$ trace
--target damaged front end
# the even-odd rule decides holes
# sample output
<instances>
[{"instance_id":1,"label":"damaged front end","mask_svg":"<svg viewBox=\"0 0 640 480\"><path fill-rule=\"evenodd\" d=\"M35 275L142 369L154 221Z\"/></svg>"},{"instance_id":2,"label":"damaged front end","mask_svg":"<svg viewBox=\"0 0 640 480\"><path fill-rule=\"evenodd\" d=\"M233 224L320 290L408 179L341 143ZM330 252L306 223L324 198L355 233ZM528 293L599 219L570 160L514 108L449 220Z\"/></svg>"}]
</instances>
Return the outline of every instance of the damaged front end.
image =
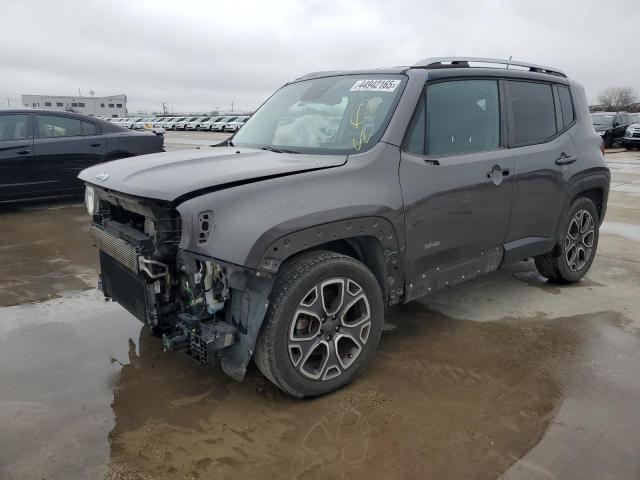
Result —
<instances>
[{"instance_id":1,"label":"damaged front end","mask_svg":"<svg viewBox=\"0 0 640 480\"><path fill-rule=\"evenodd\" d=\"M100 276L99 285L105 296L119 303L142 322L151 326L155 334L162 337L164 347L169 350L183 351L202 364L219 360L225 373L241 381L252 356L260 326L268 305L268 298L273 280L249 269L193 253L179 248L182 223L178 212L167 202L139 198L104 190L95 189L96 205L90 229L94 243L100 250Z\"/></svg>"}]
</instances>

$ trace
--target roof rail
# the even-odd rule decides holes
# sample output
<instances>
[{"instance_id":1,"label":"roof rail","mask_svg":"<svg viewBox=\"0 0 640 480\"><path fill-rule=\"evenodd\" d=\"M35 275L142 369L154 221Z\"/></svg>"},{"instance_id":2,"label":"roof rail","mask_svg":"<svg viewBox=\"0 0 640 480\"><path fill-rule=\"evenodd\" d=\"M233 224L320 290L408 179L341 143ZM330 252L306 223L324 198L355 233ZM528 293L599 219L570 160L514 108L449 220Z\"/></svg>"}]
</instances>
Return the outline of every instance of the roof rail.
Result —
<instances>
[{"instance_id":1,"label":"roof rail","mask_svg":"<svg viewBox=\"0 0 640 480\"><path fill-rule=\"evenodd\" d=\"M507 60L490 58L476 57L435 57L431 58L426 58L413 65L413 68L425 68L429 69L446 68L470 68L474 67L469 63L476 63L502 65L505 67L488 67L491 68L503 68L507 69L511 66L523 67L528 68L529 72L544 73L564 77L568 76L562 71L554 68L513 60Z\"/></svg>"},{"instance_id":2,"label":"roof rail","mask_svg":"<svg viewBox=\"0 0 640 480\"><path fill-rule=\"evenodd\" d=\"M328 75L332 74L343 73L340 71L318 71L314 72L311 72L300 76L296 78L295 79L295 80L299 80L307 78L310 78L318 76Z\"/></svg>"}]
</instances>

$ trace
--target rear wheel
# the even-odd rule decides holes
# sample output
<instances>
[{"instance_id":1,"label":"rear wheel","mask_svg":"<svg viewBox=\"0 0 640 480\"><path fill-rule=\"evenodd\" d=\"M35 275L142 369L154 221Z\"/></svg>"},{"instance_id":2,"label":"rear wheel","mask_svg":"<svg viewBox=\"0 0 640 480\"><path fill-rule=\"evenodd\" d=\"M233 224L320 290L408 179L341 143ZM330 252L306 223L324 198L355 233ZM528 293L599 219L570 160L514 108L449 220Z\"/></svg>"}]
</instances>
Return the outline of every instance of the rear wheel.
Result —
<instances>
[{"instance_id":1,"label":"rear wheel","mask_svg":"<svg viewBox=\"0 0 640 480\"><path fill-rule=\"evenodd\" d=\"M560 283L571 283L580 280L588 271L594 259L597 247L599 235L599 222L597 210L594 204L589 198L579 197L572 204L565 216L562 236L554 251L534 258L538 270L542 275L552 281Z\"/></svg>"},{"instance_id":2,"label":"rear wheel","mask_svg":"<svg viewBox=\"0 0 640 480\"><path fill-rule=\"evenodd\" d=\"M274 284L273 291L276 297L272 299L259 336L254 361L263 374L284 391L297 397L310 397L325 394L341 387L350 382L367 363L375 351L382 328L384 308L382 294L376 278L364 264L350 257L327 251L317 251L301 255L285 266Z\"/></svg>"}]
</instances>

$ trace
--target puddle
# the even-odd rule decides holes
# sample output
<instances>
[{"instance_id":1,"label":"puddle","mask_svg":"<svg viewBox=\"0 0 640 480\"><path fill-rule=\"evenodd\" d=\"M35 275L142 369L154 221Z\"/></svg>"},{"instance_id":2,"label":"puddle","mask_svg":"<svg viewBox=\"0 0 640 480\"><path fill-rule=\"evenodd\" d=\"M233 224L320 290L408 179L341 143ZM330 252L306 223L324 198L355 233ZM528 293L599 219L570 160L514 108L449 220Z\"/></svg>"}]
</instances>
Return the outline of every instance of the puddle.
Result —
<instances>
[{"instance_id":1,"label":"puddle","mask_svg":"<svg viewBox=\"0 0 640 480\"><path fill-rule=\"evenodd\" d=\"M385 319L388 325L372 364L351 386L325 397L304 401L294 400L279 391L252 368L243 384L229 379L217 366L201 367L181 353L163 353L160 341L117 305L100 301L96 291L75 298L1 309L0 330L0 478L49 478L167 479L184 478L467 478L494 479L546 437L547 430L568 397L593 366L625 355L625 364L614 373L622 380L638 377L634 369L640 359L636 336L619 328L623 320L618 314L605 313L559 318L504 319L490 322L458 320L429 309L418 302L390 309ZM584 389L582 399L606 396L611 400L600 407L604 416L615 396L619 405L640 401L635 380L626 382L627 389ZM621 413L608 423L608 433L617 431L616 420L640 430L638 411ZM614 471L619 457L611 457L608 467ZM599 450L607 447L591 443L583 447ZM569 440L555 448L571 448Z\"/></svg>"},{"instance_id":2,"label":"puddle","mask_svg":"<svg viewBox=\"0 0 640 480\"><path fill-rule=\"evenodd\" d=\"M37 209L33 207L16 212L0 211L0 222L3 226L0 230L0 306L8 306L51 299L69 292L83 291L95 286L98 256L96 250L92 247L88 232L89 219L83 206L62 204Z\"/></svg>"}]
</instances>

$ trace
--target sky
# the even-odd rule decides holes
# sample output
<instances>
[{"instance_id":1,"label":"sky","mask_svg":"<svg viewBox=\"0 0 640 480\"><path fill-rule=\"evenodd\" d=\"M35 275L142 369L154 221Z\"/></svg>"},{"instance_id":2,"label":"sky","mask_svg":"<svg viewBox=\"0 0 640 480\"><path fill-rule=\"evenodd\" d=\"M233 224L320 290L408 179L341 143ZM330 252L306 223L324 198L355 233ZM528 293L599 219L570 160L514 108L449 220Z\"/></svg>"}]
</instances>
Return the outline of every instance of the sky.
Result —
<instances>
[{"instance_id":1,"label":"sky","mask_svg":"<svg viewBox=\"0 0 640 480\"><path fill-rule=\"evenodd\" d=\"M599 91L609 86L630 86L640 93L640 56L637 52L640 0L618 0L610 4L601 0L437 0L344 0L337 2L326 0L201 1L181 0L80 0L0 0L0 105L19 106L21 94L77 95L79 89L87 97L92 89L97 97L126 93L129 111L161 111L163 101L170 110L202 112L231 109L254 110L279 86L304 73L321 70L351 69L412 64L423 58L438 56L474 56L515 59L559 68L584 85L589 101L594 102Z\"/></svg>"}]
</instances>

